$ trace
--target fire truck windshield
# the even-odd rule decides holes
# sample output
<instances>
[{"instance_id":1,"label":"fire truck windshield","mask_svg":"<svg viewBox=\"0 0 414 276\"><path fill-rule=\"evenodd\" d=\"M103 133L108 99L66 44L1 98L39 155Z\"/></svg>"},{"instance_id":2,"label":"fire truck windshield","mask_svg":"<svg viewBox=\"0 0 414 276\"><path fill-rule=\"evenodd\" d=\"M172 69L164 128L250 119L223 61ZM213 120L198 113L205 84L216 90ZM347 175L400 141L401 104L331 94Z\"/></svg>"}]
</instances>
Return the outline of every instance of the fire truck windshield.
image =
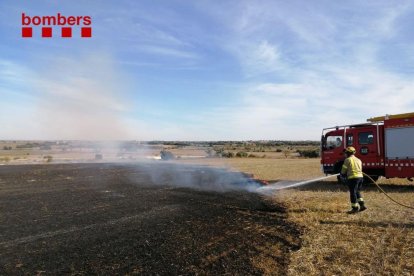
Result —
<instances>
[{"instance_id":1,"label":"fire truck windshield","mask_svg":"<svg viewBox=\"0 0 414 276\"><path fill-rule=\"evenodd\" d=\"M337 148L341 146L342 144L342 136L327 136L326 139L326 143L324 148L325 150L329 150Z\"/></svg>"}]
</instances>

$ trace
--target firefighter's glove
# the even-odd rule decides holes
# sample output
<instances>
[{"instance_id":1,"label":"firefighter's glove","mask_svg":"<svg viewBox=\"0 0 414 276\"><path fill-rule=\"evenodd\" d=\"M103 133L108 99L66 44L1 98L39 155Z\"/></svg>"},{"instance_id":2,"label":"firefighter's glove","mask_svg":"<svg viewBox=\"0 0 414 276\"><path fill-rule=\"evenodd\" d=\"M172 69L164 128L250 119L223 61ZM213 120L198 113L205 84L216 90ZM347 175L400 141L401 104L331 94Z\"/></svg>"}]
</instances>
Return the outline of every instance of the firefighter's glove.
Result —
<instances>
[{"instance_id":1,"label":"firefighter's glove","mask_svg":"<svg viewBox=\"0 0 414 276\"><path fill-rule=\"evenodd\" d=\"M344 174L340 174L340 179L343 184L346 184L347 182L347 176Z\"/></svg>"}]
</instances>

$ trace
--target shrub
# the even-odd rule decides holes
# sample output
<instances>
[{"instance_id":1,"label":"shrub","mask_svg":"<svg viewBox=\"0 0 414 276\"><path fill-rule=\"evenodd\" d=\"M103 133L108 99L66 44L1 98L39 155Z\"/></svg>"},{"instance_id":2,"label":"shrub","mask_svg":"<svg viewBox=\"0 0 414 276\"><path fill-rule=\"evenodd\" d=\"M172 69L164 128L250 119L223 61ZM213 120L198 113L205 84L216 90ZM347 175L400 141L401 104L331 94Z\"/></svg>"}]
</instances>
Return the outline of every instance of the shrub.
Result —
<instances>
[{"instance_id":1,"label":"shrub","mask_svg":"<svg viewBox=\"0 0 414 276\"><path fill-rule=\"evenodd\" d=\"M44 161L48 163L52 162L53 158L52 156L49 155L42 157L46 160Z\"/></svg>"},{"instance_id":2,"label":"shrub","mask_svg":"<svg viewBox=\"0 0 414 276\"><path fill-rule=\"evenodd\" d=\"M221 157L224 151L223 148L221 148L215 147L217 148L213 148L213 152L214 150L216 152L216 156L217 156Z\"/></svg>"},{"instance_id":3,"label":"shrub","mask_svg":"<svg viewBox=\"0 0 414 276\"><path fill-rule=\"evenodd\" d=\"M160 152L160 156L162 160L170 160L175 159L175 157L173 153L169 151L163 150Z\"/></svg>"},{"instance_id":4,"label":"shrub","mask_svg":"<svg viewBox=\"0 0 414 276\"><path fill-rule=\"evenodd\" d=\"M6 162L6 163L10 161L10 157L6 156L4 157L0 157L0 162Z\"/></svg>"},{"instance_id":5,"label":"shrub","mask_svg":"<svg viewBox=\"0 0 414 276\"><path fill-rule=\"evenodd\" d=\"M248 153L243 151L240 151L236 153L236 157L248 157Z\"/></svg>"},{"instance_id":6,"label":"shrub","mask_svg":"<svg viewBox=\"0 0 414 276\"><path fill-rule=\"evenodd\" d=\"M222 152L221 155L222 157L229 158L233 158L235 156L233 152Z\"/></svg>"},{"instance_id":7,"label":"shrub","mask_svg":"<svg viewBox=\"0 0 414 276\"><path fill-rule=\"evenodd\" d=\"M299 150L297 151L301 157L310 158L318 158L320 155L320 153L318 149L314 149L312 150Z\"/></svg>"},{"instance_id":8,"label":"shrub","mask_svg":"<svg viewBox=\"0 0 414 276\"><path fill-rule=\"evenodd\" d=\"M213 150L214 149L208 148L206 151L208 157L213 157L218 154Z\"/></svg>"},{"instance_id":9,"label":"shrub","mask_svg":"<svg viewBox=\"0 0 414 276\"><path fill-rule=\"evenodd\" d=\"M16 148L31 148L38 147L41 145L38 143L25 143L27 144L17 145L16 144Z\"/></svg>"}]
</instances>

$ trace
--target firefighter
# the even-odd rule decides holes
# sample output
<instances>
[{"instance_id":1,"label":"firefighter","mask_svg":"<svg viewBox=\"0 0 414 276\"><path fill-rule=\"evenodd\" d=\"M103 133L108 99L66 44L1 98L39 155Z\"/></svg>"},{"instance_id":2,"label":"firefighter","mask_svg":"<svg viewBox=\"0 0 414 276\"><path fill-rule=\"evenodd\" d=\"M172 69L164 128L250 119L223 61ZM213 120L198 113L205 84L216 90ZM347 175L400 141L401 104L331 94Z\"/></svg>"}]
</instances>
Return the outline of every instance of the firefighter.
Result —
<instances>
[{"instance_id":1,"label":"firefighter","mask_svg":"<svg viewBox=\"0 0 414 276\"><path fill-rule=\"evenodd\" d=\"M353 208L347 213L351 214L355 213L359 211L363 211L367 209L364 203L364 200L361 195L360 191L362 187L363 180L362 167L362 163L360 159L355 156L356 151L354 147L347 147L344 151L347 158L344 161L341 171L341 178L346 179L346 183L348 184L350 195L351 207Z\"/></svg>"}]
</instances>

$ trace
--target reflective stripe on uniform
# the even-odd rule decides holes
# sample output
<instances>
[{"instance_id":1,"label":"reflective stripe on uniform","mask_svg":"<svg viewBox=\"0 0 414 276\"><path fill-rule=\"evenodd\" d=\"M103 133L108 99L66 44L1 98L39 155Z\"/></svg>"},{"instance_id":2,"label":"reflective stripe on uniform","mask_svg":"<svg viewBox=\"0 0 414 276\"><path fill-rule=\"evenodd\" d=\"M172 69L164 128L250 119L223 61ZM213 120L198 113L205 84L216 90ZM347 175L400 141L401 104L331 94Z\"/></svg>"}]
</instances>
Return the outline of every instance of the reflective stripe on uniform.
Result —
<instances>
[{"instance_id":1,"label":"reflective stripe on uniform","mask_svg":"<svg viewBox=\"0 0 414 276\"><path fill-rule=\"evenodd\" d=\"M349 179L357 178L361 178L363 177L362 170L362 163L360 159L359 159L353 155L352 155L345 159L345 160L340 173L345 174L346 172L348 180Z\"/></svg>"},{"instance_id":2,"label":"reflective stripe on uniform","mask_svg":"<svg viewBox=\"0 0 414 276\"><path fill-rule=\"evenodd\" d=\"M362 198L358 198L357 201L360 202L364 202L364 199Z\"/></svg>"}]
</instances>

